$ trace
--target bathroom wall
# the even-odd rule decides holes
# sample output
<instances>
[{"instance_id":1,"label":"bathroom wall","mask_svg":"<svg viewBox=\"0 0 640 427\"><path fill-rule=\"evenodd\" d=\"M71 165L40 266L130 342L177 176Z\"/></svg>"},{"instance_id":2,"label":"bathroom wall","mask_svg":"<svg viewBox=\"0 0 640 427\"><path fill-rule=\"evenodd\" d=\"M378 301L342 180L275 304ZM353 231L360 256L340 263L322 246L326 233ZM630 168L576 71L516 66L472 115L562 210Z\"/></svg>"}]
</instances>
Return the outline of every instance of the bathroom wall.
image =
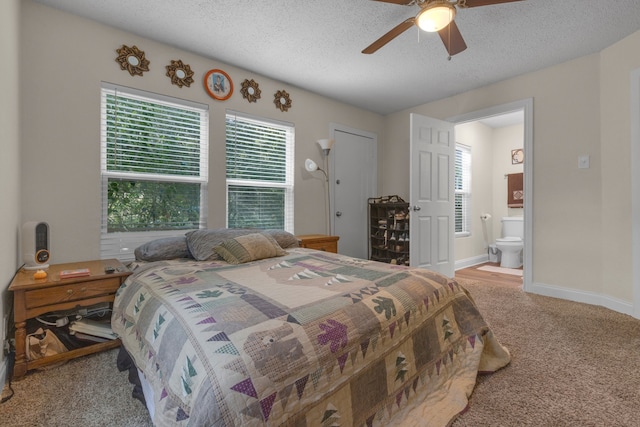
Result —
<instances>
[{"instance_id":1,"label":"bathroom wall","mask_svg":"<svg viewBox=\"0 0 640 427\"><path fill-rule=\"evenodd\" d=\"M519 124L502 128L493 129L492 139L493 155L493 207L492 211L493 231L493 241L500 236L501 230L501 218L505 216L523 216L523 208L509 208L507 205L507 179L504 175L515 173L522 173L524 170L524 164L512 164L511 159L511 150L524 147L524 124Z\"/></svg>"},{"instance_id":2,"label":"bathroom wall","mask_svg":"<svg viewBox=\"0 0 640 427\"><path fill-rule=\"evenodd\" d=\"M469 259L486 253L487 242L492 242L492 221L485 224L480 220L481 213L492 213L494 208L493 169L494 156L493 137L493 129L479 122L470 122L455 126L455 135L457 143L471 147L471 173L472 177L471 194L471 235L462 237L456 237L454 243L455 260L457 261Z\"/></svg>"},{"instance_id":3,"label":"bathroom wall","mask_svg":"<svg viewBox=\"0 0 640 427\"><path fill-rule=\"evenodd\" d=\"M523 209L517 208L507 208L507 183L506 174L523 172L523 164L511 164L511 150L524 147L524 125L520 124L501 128L492 128L479 122L470 122L455 126L456 143L464 144L471 147L472 155L472 168L471 235L455 238L455 261L462 261L486 254L487 243L492 243L501 235L501 218L505 216L523 216ZM486 222L481 221L480 216L484 213L491 213L492 219Z\"/></svg>"}]
</instances>

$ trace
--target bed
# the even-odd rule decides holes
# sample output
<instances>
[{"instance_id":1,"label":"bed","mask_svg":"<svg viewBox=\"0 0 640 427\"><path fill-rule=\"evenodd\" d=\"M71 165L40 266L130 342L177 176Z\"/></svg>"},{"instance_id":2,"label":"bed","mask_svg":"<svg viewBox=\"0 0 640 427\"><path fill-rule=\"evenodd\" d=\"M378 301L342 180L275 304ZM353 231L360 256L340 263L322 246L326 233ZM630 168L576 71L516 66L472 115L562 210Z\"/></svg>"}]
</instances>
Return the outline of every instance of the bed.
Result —
<instances>
[{"instance_id":1,"label":"bed","mask_svg":"<svg viewBox=\"0 0 640 427\"><path fill-rule=\"evenodd\" d=\"M287 245L266 233L200 229L199 234L185 237L187 249L172 250L136 263L134 271L118 291L113 307L112 326L143 378L145 394L155 426L377 426L400 425L445 426L467 407L478 373L494 372L510 362L509 352L499 343L466 290L453 280L428 270L392 265Z\"/></svg>"}]
</instances>

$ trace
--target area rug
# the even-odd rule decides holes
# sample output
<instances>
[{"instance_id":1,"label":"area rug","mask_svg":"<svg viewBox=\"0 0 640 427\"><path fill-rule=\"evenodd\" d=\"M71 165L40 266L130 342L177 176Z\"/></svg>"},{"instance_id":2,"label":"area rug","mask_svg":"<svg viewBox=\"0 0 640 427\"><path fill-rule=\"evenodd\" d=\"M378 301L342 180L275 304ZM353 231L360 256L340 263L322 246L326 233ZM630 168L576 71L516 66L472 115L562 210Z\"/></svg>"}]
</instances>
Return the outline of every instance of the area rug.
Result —
<instances>
[{"instance_id":1,"label":"area rug","mask_svg":"<svg viewBox=\"0 0 640 427\"><path fill-rule=\"evenodd\" d=\"M491 272L507 274L519 276L523 276L523 270L519 269L506 268L502 267L494 266L483 266L478 268L478 270L486 271Z\"/></svg>"}]
</instances>

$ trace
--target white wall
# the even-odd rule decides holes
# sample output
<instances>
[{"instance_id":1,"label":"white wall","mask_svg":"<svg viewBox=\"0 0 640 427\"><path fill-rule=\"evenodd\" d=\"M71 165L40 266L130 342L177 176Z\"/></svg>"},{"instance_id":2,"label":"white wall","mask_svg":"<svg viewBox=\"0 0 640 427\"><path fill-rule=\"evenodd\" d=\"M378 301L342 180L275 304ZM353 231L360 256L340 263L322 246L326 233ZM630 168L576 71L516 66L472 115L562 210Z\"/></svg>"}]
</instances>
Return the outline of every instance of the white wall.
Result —
<instances>
[{"instance_id":1,"label":"white wall","mask_svg":"<svg viewBox=\"0 0 640 427\"><path fill-rule=\"evenodd\" d=\"M385 139L394 143L383 146L380 157L393 166L391 171L408 170L409 148L408 115L412 112L443 119L529 98L534 98L533 129L533 273L534 288L541 292L561 294L572 299L599 302L623 311L629 311L633 300L631 246L630 232L631 228L630 103L630 72L640 66L640 56L631 54L640 50L640 31L601 52L451 97L406 110L387 117ZM382 191L409 194L409 177L382 169ZM577 169L578 155L590 155L591 165L590 169Z\"/></svg>"},{"instance_id":2,"label":"white wall","mask_svg":"<svg viewBox=\"0 0 640 427\"><path fill-rule=\"evenodd\" d=\"M470 122L455 126L455 134L456 142L471 147L471 175L472 179L471 194L471 232L469 236L455 238L454 247L455 261L467 260L487 253L485 241L490 243L492 239L492 223L488 223L485 227L480 219L481 213L492 213L494 204L493 177L494 160L492 139L493 129L479 122ZM488 234L484 235L485 229Z\"/></svg>"},{"instance_id":3,"label":"white wall","mask_svg":"<svg viewBox=\"0 0 640 427\"><path fill-rule=\"evenodd\" d=\"M477 121L460 124L455 126L456 142L470 146L472 151L472 164L471 235L467 237L456 237L455 242L455 261L474 259L487 253L486 243L493 243L501 234L501 218L505 216L523 216L523 209L507 207L507 181L504 174L523 172L523 164L511 164L511 150L524 147L524 126L520 124L494 129ZM492 217L490 221L483 223L479 217L484 213L489 213Z\"/></svg>"},{"instance_id":4,"label":"white wall","mask_svg":"<svg viewBox=\"0 0 640 427\"><path fill-rule=\"evenodd\" d=\"M358 109L226 64L65 13L31 1L26 0L22 3L21 50L29 54L22 55L21 72L22 118L22 221L39 220L48 221L51 231L51 261L55 263L98 258L100 231L100 137L99 132L100 82L104 81L210 104L209 227L225 226L225 110L231 109L259 116L293 122L296 130L295 205L295 232L299 234L324 232L323 183L304 170L303 163L306 157L321 161L322 153L315 140L329 136L331 122L381 135L383 123L381 115ZM235 85L234 95L227 101L215 101L206 94L202 84L203 75L212 68L221 68L229 74ZM124 44L141 48L150 62L150 71L141 76L133 76L121 70L116 60L116 49ZM193 69L195 82L189 88L172 85L166 74L165 65L180 58ZM240 84L246 78L258 81L263 97L256 103L248 103L239 92ZM278 110L273 103L273 93L283 88L291 95L292 107L287 113Z\"/></svg>"},{"instance_id":5,"label":"white wall","mask_svg":"<svg viewBox=\"0 0 640 427\"><path fill-rule=\"evenodd\" d=\"M19 75L19 35L18 22L20 0L10 0L0 2L0 49L3 59L3 77L0 81L0 142L1 151L0 158L0 233L0 317L2 324L0 331L0 344L5 343L5 315L9 313L10 300L12 296L6 289L19 265L18 248L18 233L20 221L20 189L18 185L20 173L19 148L19 117L18 113L19 97L18 89ZM0 353L0 388L4 385L7 361L3 349Z\"/></svg>"},{"instance_id":6,"label":"white wall","mask_svg":"<svg viewBox=\"0 0 640 427\"><path fill-rule=\"evenodd\" d=\"M640 67L640 56L631 54L640 50L640 31L598 53L390 115L384 118L228 65L26 1L2 5L3 42L10 55L18 55L12 47L16 3L21 6L21 52L20 80L15 70L5 70L5 89L3 119L15 124L17 117L10 114L18 99L11 99L15 81L20 81L20 128L8 126L8 156L18 148L11 143L20 134L21 165L1 168L2 182L21 181L20 187L1 190L8 200L21 201L22 213L17 208L4 212L1 231L16 242L17 223L32 219L48 221L52 229L52 261L57 262L94 258L99 255L99 85L102 80L210 104L211 112L210 157L211 183L209 203L211 227L224 225L224 111L228 108L296 123L296 233L312 233L323 229L325 211L314 202L322 199L322 183L304 174L301 162L307 157L322 159L314 140L328 136L331 121L378 134L379 148L379 194L397 194L409 201L409 174L397 172L409 170L409 112L414 112L442 119L529 98L534 98L533 157L533 281L540 287L556 288L589 297L603 295L623 307L632 301L630 124L630 71ZM245 78L253 78L260 83L264 98L254 105L235 95L227 102L216 102L207 96L199 83L205 71L212 68L223 68L238 84ZM142 77L131 77L115 63L115 49L123 44L139 46L151 61L151 70ZM196 81L190 89L173 86L164 74L164 66L172 59L182 59L196 71ZM285 89L292 95L293 107L287 114L277 111L269 98L277 89ZM1 243L11 256L1 259L7 265L0 273L5 277L17 262L13 243ZM577 157L586 154L591 158L591 169L577 169Z\"/></svg>"},{"instance_id":7,"label":"white wall","mask_svg":"<svg viewBox=\"0 0 640 427\"><path fill-rule=\"evenodd\" d=\"M600 99L600 138L601 144L596 155L601 164L602 238L597 244L601 247L602 267L602 291L614 298L626 301L630 298L629 284L632 280L632 264L640 261L632 259L631 242L632 217L631 212L631 119L630 107L631 103L630 72L640 68L640 31L617 43L602 52L599 71L602 77L599 93ZM640 117L635 117L636 124Z\"/></svg>"},{"instance_id":8,"label":"white wall","mask_svg":"<svg viewBox=\"0 0 640 427\"><path fill-rule=\"evenodd\" d=\"M524 172L524 164L512 164L511 159L511 151L514 149L523 148L524 142L524 124L516 125L494 129L492 133L493 149L493 154L494 158L493 163L493 211L492 215L493 227L493 241L501 235L501 218L507 216L524 216L523 208L509 208L507 204L508 181L506 177L507 174L520 173Z\"/></svg>"}]
</instances>

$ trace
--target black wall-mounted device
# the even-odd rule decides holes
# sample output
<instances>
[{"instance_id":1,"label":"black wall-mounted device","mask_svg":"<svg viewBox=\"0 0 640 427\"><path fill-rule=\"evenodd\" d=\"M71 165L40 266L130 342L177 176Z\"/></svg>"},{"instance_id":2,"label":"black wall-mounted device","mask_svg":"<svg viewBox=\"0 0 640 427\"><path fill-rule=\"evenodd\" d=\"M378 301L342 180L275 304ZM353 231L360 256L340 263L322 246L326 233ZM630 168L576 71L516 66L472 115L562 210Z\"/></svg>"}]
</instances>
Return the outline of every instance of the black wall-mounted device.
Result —
<instances>
[{"instance_id":1,"label":"black wall-mounted device","mask_svg":"<svg viewBox=\"0 0 640 427\"><path fill-rule=\"evenodd\" d=\"M28 270L44 269L49 267L48 262L50 258L50 248L49 227L46 222L27 222L23 225L22 234L22 247L24 268Z\"/></svg>"}]
</instances>

